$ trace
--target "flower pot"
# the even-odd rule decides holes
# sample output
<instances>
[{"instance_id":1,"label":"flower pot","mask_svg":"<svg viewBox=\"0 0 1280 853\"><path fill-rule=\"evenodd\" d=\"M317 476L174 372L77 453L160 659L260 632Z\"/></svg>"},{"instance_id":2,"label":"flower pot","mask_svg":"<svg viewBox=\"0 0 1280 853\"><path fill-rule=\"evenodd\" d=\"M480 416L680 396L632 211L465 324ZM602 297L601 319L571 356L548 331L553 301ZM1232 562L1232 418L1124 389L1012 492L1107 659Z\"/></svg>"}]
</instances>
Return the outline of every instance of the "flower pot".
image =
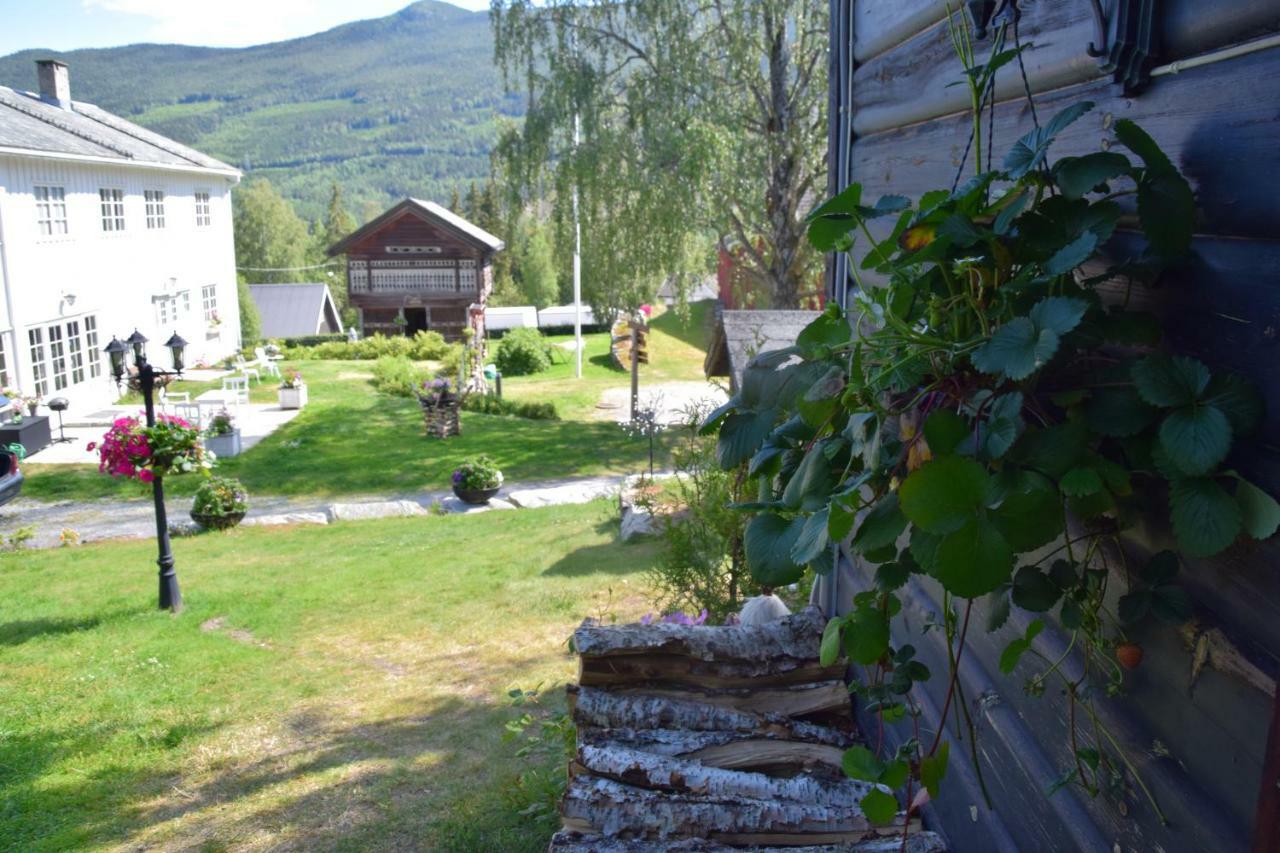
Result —
<instances>
[{"instance_id":1,"label":"flower pot","mask_svg":"<svg viewBox=\"0 0 1280 853\"><path fill-rule=\"evenodd\" d=\"M242 449L241 442L241 431L237 428L228 433L204 437L205 448L220 458L234 457L240 454Z\"/></svg>"},{"instance_id":2,"label":"flower pot","mask_svg":"<svg viewBox=\"0 0 1280 853\"><path fill-rule=\"evenodd\" d=\"M28 414L33 417L37 416L37 412L39 404L35 402L27 403Z\"/></svg>"},{"instance_id":3,"label":"flower pot","mask_svg":"<svg viewBox=\"0 0 1280 853\"><path fill-rule=\"evenodd\" d=\"M215 515L193 512L189 514L199 525L207 530L225 530L238 525L245 516L246 512L240 512L221 515Z\"/></svg>"},{"instance_id":4,"label":"flower pot","mask_svg":"<svg viewBox=\"0 0 1280 853\"><path fill-rule=\"evenodd\" d=\"M490 499L497 495L501 487L497 486L486 489L468 489L455 485L452 490L456 496L465 503L473 505L482 505L487 504Z\"/></svg>"},{"instance_id":5,"label":"flower pot","mask_svg":"<svg viewBox=\"0 0 1280 853\"><path fill-rule=\"evenodd\" d=\"M307 404L307 387L303 385L292 388L280 388L278 394L280 408L288 410L291 409L301 409Z\"/></svg>"}]
</instances>

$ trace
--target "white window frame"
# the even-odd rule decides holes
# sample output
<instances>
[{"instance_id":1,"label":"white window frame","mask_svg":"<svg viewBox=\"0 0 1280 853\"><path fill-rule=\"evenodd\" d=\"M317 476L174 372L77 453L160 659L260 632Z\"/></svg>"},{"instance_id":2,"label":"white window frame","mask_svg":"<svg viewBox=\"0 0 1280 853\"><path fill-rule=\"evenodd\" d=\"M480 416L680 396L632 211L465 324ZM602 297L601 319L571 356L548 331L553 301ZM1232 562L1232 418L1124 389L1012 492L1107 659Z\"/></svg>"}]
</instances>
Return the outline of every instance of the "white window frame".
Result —
<instances>
[{"instance_id":1,"label":"white window frame","mask_svg":"<svg viewBox=\"0 0 1280 853\"><path fill-rule=\"evenodd\" d=\"M68 387L69 381L66 341L66 330L63 324L55 323L46 327L49 358L48 360L54 391L62 391Z\"/></svg>"},{"instance_id":2,"label":"white window frame","mask_svg":"<svg viewBox=\"0 0 1280 853\"><path fill-rule=\"evenodd\" d=\"M96 315L84 315L81 319L83 327L85 349L88 354L89 368L89 379L99 378L102 374L101 351L99 340Z\"/></svg>"},{"instance_id":3,"label":"white window frame","mask_svg":"<svg viewBox=\"0 0 1280 853\"><path fill-rule=\"evenodd\" d=\"M207 325L214 323L218 318L217 312L218 308L217 301L217 283L202 285L202 305L203 319Z\"/></svg>"},{"instance_id":4,"label":"white window frame","mask_svg":"<svg viewBox=\"0 0 1280 853\"><path fill-rule=\"evenodd\" d=\"M82 321L78 318L67 321L65 335L71 385L78 385L86 382L86 374L84 352L84 340L82 336Z\"/></svg>"},{"instance_id":5,"label":"white window frame","mask_svg":"<svg viewBox=\"0 0 1280 853\"><path fill-rule=\"evenodd\" d=\"M38 397L42 397L48 393L48 374L47 351L44 344L43 327L30 327L28 331L28 341L33 383L33 389Z\"/></svg>"},{"instance_id":6,"label":"white window frame","mask_svg":"<svg viewBox=\"0 0 1280 853\"><path fill-rule=\"evenodd\" d=\"M123 189L111 187L100 187L99 191L100 209L102 232L107 233L118 233L126 230L124 195Z\"/></svg>"},{"instance_id":7,"label":"white window frame","mask_svg":"<svg viewBox=\"0 0 1280 853\"><path fill-rule=\"evenodd\" d=\"M65 186L51 184L35 184L33 188L33 197L35 201L37 229L41 238L54 238L67 235L69 231Z\"/></svg>"},{"instance_id":8,"label":"white window frame","mask_svg":"<svg viewBox=\"0 0 1280 853\"><path fill-rule=\"evenodd\" d=\"M212 223L212 206L211 201L212 195L210 191L206 189L199 189L194 192L195 208L195 223L197 228L204 228L211 227Z\"/></svg>"},{"instance_id":9,"label":"white window frame","mask_svg":"<svg viewBox=\"0 0 1280 853\"><path fill-rule=\"evenodd\" d=\"M165 212L165 202L166 198L164 189L144 189L145 225L147 230L161 230L166 227Z\"/></svg>"}]
</instances>

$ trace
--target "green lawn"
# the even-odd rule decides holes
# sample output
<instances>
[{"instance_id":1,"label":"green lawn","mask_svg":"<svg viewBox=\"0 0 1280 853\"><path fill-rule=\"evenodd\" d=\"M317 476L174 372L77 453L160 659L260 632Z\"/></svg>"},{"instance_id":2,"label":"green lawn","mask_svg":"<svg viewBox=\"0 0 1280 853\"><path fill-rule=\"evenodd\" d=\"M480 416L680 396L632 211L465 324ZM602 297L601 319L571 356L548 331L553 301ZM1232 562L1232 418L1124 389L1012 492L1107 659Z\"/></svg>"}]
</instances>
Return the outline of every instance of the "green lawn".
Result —
<instances>
[{"instance_id":1,"label":"green lawn","mask_svg":"<svg viewBox=\"0 0 1280 853\"><path fill-rule=\"evenodd\" d=\"M156 610L153 542L115 543L47 551L0 554L0 652L4 669L0 716L0 848L28 851L80 849L396 850L411 849L534 851L546 848L546 828L533 826L508 795L520 762L501 738L503 722L516 715L505 700L508 688L560 684L575 673L564 640L585 615L635 617L644 607L633 579L655 560L656 544L619 545L606 502L584 506L340 524L314 528L249 528L174 542L187 610L177 617Z\"/></svg>"},{"instance_id":2,"label":"green lawn","mask_svg":"<svg viewBox=\"0 0 1280 853\"><path fill-rule=\"evenodd\" d=\"M447 488L451 470L465 457L485 452L497 461L509 481L638 472L647 464L647 445L642 439L629 437L615 422L600 420L594 406L606 388L627 386L629 376L608 364L608 334L587 336L583 381L573 379L572 353L567 352L547 372L533 376L504 379L504 393L515 399L552 400L558 405L562 421L539 421L463 412L463 436L445 441L425 438L417 402L378 394L369 382L373 362L308 361L295 364L308 380L310 403L295 420L240 456L221 461L218 473L239 478L252 494L315 495L410 493ZM652 363L642 371L642 382L702 379L702 351L695 344L705 327L706 304L695 305L686 324L670 312L655 319L651 345ZM146 495L147 491L133 481L116 481L98 473L95 466L41 465L35 460L24 467L27 477L23 495L40 500ZM251 390L253 402L271 402L276 398L275 381L269 378ZM168 480L167 486L173 494L189 494L199 482L194 476ZM173 387L196 395L212 385L185 381Z\"/></svg>"}]
</instances>

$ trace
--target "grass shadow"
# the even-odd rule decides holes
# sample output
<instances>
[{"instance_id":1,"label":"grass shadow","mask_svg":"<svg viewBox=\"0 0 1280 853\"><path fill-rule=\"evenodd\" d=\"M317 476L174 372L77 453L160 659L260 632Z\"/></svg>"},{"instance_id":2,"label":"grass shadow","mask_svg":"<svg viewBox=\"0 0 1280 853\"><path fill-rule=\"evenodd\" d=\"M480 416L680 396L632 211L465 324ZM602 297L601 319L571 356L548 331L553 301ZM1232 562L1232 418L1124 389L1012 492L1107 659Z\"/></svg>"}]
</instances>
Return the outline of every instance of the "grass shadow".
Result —
<instances>
[{"instance_id":1,"label":"grass shadow","mask_svg":"<svg viewBox=\"0 0 1280 853\"><path fill-rule=\"evenodd\" d=\"M78 618L45 618L26 620L18 620L0 624L0 646L16 646L40 637L63 635L93 629L102 623L103 618L98 615Z\"/></svg>"},{"instance_id":2,"label":"grass shadow","mask_svg":"<svg viewBox=\"0 0 1280 853\"><path fill-rule=\"evenodd\" d=\"M558 560L542 572L544 576L577 577L596 575L627 575L652 568L659 561L662 545L658 540L651 538L635 539L621 546L627 549L628 561L618 561L618 543L608 543L583 547L569 553Z\"/></svg>"}]
</instances>

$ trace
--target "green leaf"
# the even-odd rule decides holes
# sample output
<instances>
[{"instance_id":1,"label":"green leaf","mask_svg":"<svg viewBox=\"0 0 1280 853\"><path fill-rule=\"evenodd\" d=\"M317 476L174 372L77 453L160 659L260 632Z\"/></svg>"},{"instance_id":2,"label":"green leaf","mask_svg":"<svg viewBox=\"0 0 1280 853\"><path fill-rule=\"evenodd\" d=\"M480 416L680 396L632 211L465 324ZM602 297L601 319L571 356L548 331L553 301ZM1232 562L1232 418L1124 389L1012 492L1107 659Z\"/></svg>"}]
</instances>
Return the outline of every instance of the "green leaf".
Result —
<instances>
[{"instance_id":1,"label":"green leaf","mask_svg":"<svg viewBox=\"0 0 1280 853\"><path fill-rule=\"evenodd\" d=\"M1150 611L1151 603L1151 594L1149 590L1139 589L1130 592L1121 597L1118 602L1117 610L1120 620L1126 624L1133 624L1138 622Z\"/></svg>"},{"instance_id":2,"label":"green leaf","mask_svg":"<svg viewBox=\"0 0 1280 853\"><path fill-rule=\"evenodd\" d=\"M794 545L791 552L791 558L795 563L803 565L811 563L824 553L830 544L827 532L828 528L829 510L825 506L822 510L814 513L806 520Z\"/></svg>"},{"instance_id":3,"label":"green leaf","mask_svg":"<svg viewBox=\"0 0 1280 853\"><path fill-rule=\"evenodd\" d=\"M907 519L899 507L899 498L897 492L887 492L876 504L863 519L854 536L852 547L855 552L863 554L894 543L906 528Z\"/></svg>"},{"instance_id":4,"label":"green leaf","mask_svg":"<svg viewBox=\"0 0 1280 853\"><path fill-rule=\"evenodd\" d=\"M977 517L956 531L945 535L939 545L933 574L948 591L957 596L972 598L991 592L1009 579L1013 566L1013 551L996 526L986 518Z\"/></svg>"},{"instance_id":5,"label":"green leaf","mask_svg":"<svg viewBox=\"0 0 1280 853\"><path fill-rule=\"evenodd\" d=\"M935 456L951 454L955 449L970 433L969 425L963 416L950 409L939 409L930 414L926 420L923 429L925 438L930 449Z\"/></svg>"},{"instance_id":6,"label":"green leaf","mask_svg":"<svg viewBox=\"0 0 1280 853\"><path fill-rule=\"evenodd\" d=\"M903 785L907 780L910 770L906 762L900 760L896 760L887 763L884 770L881 775L879 783L892 789L895 789Z\"/></svg>"},{"instance_id":7,"label":"green leaf","mask_svg":"<svg viewBox=\"0 0 1280 853\"><path fill-rule=\"evenodd\" d=\"M872 788L860 801L860 807L867 820L876 825L885 825L893 822L898 812L898 804L896 799L892 794L886 793L878 788Z\"/></svg>"},{"instance_id":8,"label":"green leaf","mask_svg":"<svg viewBox=\"0 0 1280 853\"><path fill-rule=\"evenodd\" d=\"M1024 566L1014 575L1012 591L1012 602L1023 609L1034 612L1044 612L1049 610L1057 603L1063 592L1051 581L1049 577L1033 566Z\"/></svg>"},{"instance_id":9,"label":"green leaf","mask_svg":"<svg viewBox=\"0 0 1280 853\"><path fill-rule=\"evenodd\" d=\"M1176 407L1188 405L1198 400L1209 384L1210 374L1207 367L1196 359L1184 356L1170 356L1162 354L1153 354L1135 363L1130 372L1140 395L1149 404L1161 407Z\"/></svg>"},{"instance_id":10,"label":"green leaf","mask_svg":"<svg viewBox=\"0 0 1280 853\"><path fill-rule=\"evenodd\" d=\"M1017 141L1006 156L1003 164L1011 180L1016 180L1040 166L1054 137L1070 124L1093 107L1093 102L1081 101L1073 104L1057 114L1046 124L1029 132Z\"/></svg>"},{"instance_id":11,"label":"green leaf","mask_svg":"<svg viewBox=\"0 0 1280 853\"><path fill-rule=\"evenodd\" d=\"M842 542L851 533L857 518L857 514L838 503L834 502L830 506L828 521L828 538L834 542Z\"/></svg>"},{"instance_id":12,"label":"green leaf","mask_svg":"<svg viewBox=\"0 0 1280 853\"><path fill-rule=\"evenodd\" d=\"M1242 511L1235 501L1212 477L1191 477L1174 481L1170 491L1171 520L1174 531L1182 550L1193 556L1209 556L1225 549L1235 540L1242 526Z\"/></svg>"},{"instance_id":13,"label":"green leaf","mask_svg":"<svg viewBox=\"0 0 1280 853\"><path fill-rule=\"evenodd\" d=\"M1007 488L999 505L991 514L991 518L1015 552L1021 553L1035 549L1051 542L1062 532L1064 523L1060 499L1053 484L1041 475L1031 472L1015 472L1007 469L1000 475L1001 483L1013 478L1014 485Z\"/></svg>"},{"instance_id":14,"label":"green leaf","mask_svg":"<svg viewBox=\"0 0 1280 853\"><path fill-rule=\"evenodd\" d=\"M1057 351L1059 338L1052 330L1038 330L1029 317L1018 317L999 328L988 341L971 354L971 361L977 369L985 373L1005 376L1016 381L1025 378L1047 362Z\"/></svg>"},{"instance_id":15,"label":"green leaf","mask_svg":"<svg viewBox=\"0 0 1280 853\"><path fill-rule=\"evenodd\" d=\"M1229 422L1224 414L1212 405L1197 404L1175 410L1168 414L1161 425L1158 433L1161 447L1177 467L1189 475L1199 475L1209 473L1224 459L1231 446L1231 431Z\"/></svg>"},{"instance_id":16,"label":"green leaf","mask_svg":"<svg viewBox=\"0 0 1280 853\"><path fill-rule=\"evenodd\" d=\"M1129 437L1142 431L1154 420L1157 410L1147 405L1132 387L1106 388L1097 390L1086 404L1084 412L1086 422L1090 429L1102 435L1112 437Z\"/></svg>"},{"instance_id":17,"label":"green leaf","mask_svg":"<svg viewBox=\"0 0 1280 853\"><path fill-rule=\"evenodd\" d=\"M830 495L836 484L837 475L832 469L831 463L824 451L825 443L819 443L811 447L792 476L783 492L781 500L788 508L814 511L826 505Z\"/></svg>"},{"instance_id":18,"label":"green leaf","mask_svg":"<svg viewBox=\"0 0 1280 853\"><path fill-rule=\"evenodd\" d=\"M1062 336L1074 330L1082 320L1088 308L1088 303L1081 299L1055 296L1043 299L1031 309L1029 316L1038 329L1049 329Z\"/></svg>"},{"instance_id":19,"label":"green leaf","mask_svg":"<svg viewBox=\"0 0 1280 853\"><path fill-rule=\"evenodd\" d=\"M1148 585L1157 586L1169 583L1174 580L1180 569L1177 553L1166 550L1157 553L1150 558L1141 571L1142 578Z\"/></svg>"},{"instance_id":20,"label":"green leaf","mask_svg":"<svg viewBox=\"0 0 1280 853\"><path fill-rule=\"evenodd\" d=\"M956 456L940 456L923 465L907 477L900 487L899 496L902 511L911 522L927 532L943 534L957 530L973 519L978 511L984 506L989 486L989 477L981 464L969 458Z\"/></svg>"},{"instance_id":21,"label":"green leaf","mask_svg":"<svg viewBox=\"0 0 1280 853\"><path fill-rule=\"evenodd\" d=\"M1053 167L1054 176L1059 188L1067 198L1080 198L1113 178L1127 174L1131 167L1131 162L1124 155L1114 152L1096 152L1084 156L1061 158Z\"/></svg>"},{"instance_id":22,"label":"green leaf","mask_svg":"<svg viewBox=\"0 0 1280 853\"><path fill-rule=\"evenodd\" d=\"M887 562L877 566L875 574L875 582L878 589L887 592L897 589L904 585L910 576L910 566L901 562Z\"/></svg>"},{"instance_id":23,"label":"green leaf","mask_svg":"<svg viewBox=\"0 0 1280 853\"><path fill-rule=\"evenodd\" d=\"M741 411L728 415L721 424L717 449L717 459L722 469L729 470L752 458L772 429L778 413L774 410L770 409L758 412Z\"/></svg>"},{"instance_id":24,"label":"green leaf","mask_svg":"<svg viewBox=\"0 0 1280 853\"><path fill-rule=\"evenodd\" d=\"M1205 401L1213 405L1224 413L1230 422L1233 435L1244 436L1253 432L1261 422L1265 409L1262 397L1255 385L1247 379L1231 373L1222 373L1213 376L1205 391Z\"/></svg>"},{"instance_id":25,"label":"green leaf","mask_svg":"<svg viewBox=\"0 0 1280 853\"><path fill-rule=\"evenodd\" d=\"M845 317L832 315L824 312L801 331L796 340L796 345L806 357L811 357L819 347L834 347L849 343L852 337L852 327Z\"/></svg>"},{"instance_id":26,"label":"green leaf","mask_svg":"<svg viewBox=\"0 0 1280 853\"><path fill-rule=\"evenodd\" d=\"M804 523L804 518L789 520L773 513L760 513L747 523L744 534L744 547L747 566L752 576L759 584L770 587L779 587L798 581L803 574L803 568L790 557Z\"/></svg>"},{"instance_id":27,"label":"green leaf","mask_svg":"<svg viewBox=\"0 0 1280 853\"><path fill-rule=\"evenodd\" d=\"M922 759L920 768L921 782L928 791L931 798L936 799L939 795L941 781L946 776L949 756L949 741L943 741L938 750L933 756L927 756Z\"/></svg>"},{"instance_id":28,"label":"green leaf","mask_svg":"<svg viewBox=\"0 0 1280 853\"><path fill-rule=\"evenodd\" d=\"M1006 675L1011 674L1016 667L1022 656L1031 646L1024 638L1014 638L1005 648L1000 655L998 666L1002 673Z\"/></svg>"},{"instance_id":29,"label":"green leaf","mask_svg":"<svg viewBox=\"0 0 1280 853\"><path fill-rule=\"evenodd\" d=\"M1079 497L1095 494L1103 490L1104 486L1102 479L1097 470L1087 467L1078 467L1070 470L1062 478L1059 485L1064 495Z\"/></svg>"},{"instance_id":30,"label":"green leaf","mask_svg":"<svg viewBox=\"0 0 1280 853\"><path fill-rule=\"evenodd\" d=\"M1167 623L1177 625L1183 623L1193 615L1194 607L1189 595L1182 588L1168 583L1151 591L1151 610L1158 618Z\"/></svg>"},{"instance_id":31,"label":"green leaf","mask_svg":"<svg viewBox=\"0 0 1280 853\"><path fill-rule=\"evenodd\" d=\"M1280 504L1272 496L1243 478L1238 478L1234 499L1240 510L1244 529L1254 539L1263 540L1272 536L1280 526Z\"/></svg>"},{"instance_id":32,"label":"green leaf","mask_svg":"<svg viewBox=\"0 0 1280 853\"><path fill-rule=\"evenodd\" d=\"M1149 135L1130 119L1122 119L1115 123L1114 132L1120 143L1139 156L1147 167L1158 170L1173 170L1173 164Z\"/></svg>"},{"instance_id":33,"label":"green leaf","mask_svg":"<svg viewBox=\"0 0 1280 853\"><path fill-rule=\"evenodd\" d=\"M820 645L820 666L827 667L832 665L839 659L841 638L841 629L845 621L840 618L832 618L825 626Z\"/></svg>"},{"instance_id":34,"label":"green leaf","mask_svg":"<svg viewBox=\"0 0 1280 853\"><path fill-rule=\"evenodd\" d=\"M1084 453L1089 437L1086 427L1078 421L1069 421L1046 429L1030 431L1017 448L1019 455L1023 455L1027 466L1056 479L1078 465Z\"/></svg>"},{"instance_id":35,"label":"green leaf","mask_svg":"<svg viewBox=\"0 0 1280 853\"><path fill-rule=\"evenodd\" d=\"M859 745L855 745L846 750L842 758L842 767L847 777L855 780L876 783L879 779L884 768L884 764L866 747Z\"/></svg>"},{"instance_id":36,"label":"green leaf","mask_svg":"<svg viewBox=\"0 0 1280 853\"><path fill-rule=\"evenodd\" d=\"M986 627L987 632L995 632L1004 626L1007 622L1011 612L1009 590L1003 586L988 594L985 600L987 610Z\"/></svg>"},{"instance_id":37,"label":"green leaf","mask_svg":"<svg viewBox=\"0 0 1280 853\"><path fill-rule=\"evenodd\" d=\"M847 625L843 637L846 652L851 660L859 664L869 665L879 661L888 649L890 640L890 631L889 620L885 613L872 606L860 606L847 616Z\"/></svg>"},{"instance_id":38,"label":"green leaf","mask_svg":"<svg viewBox=\"0 0 1280 853\"><path fill-rule=\"evenodd\" d=\"M938 230L938 235L950 237L959 247L966 247L971 246L983 239L983 231L976 226L969 218L959 213L955 213L942 223Z\"/></svg>"},{"instance_id":39,"label":"green leaf","mask_svg":"<svg viewBox=\"0 0 1280 853\"><path fill-rule=\"evenodd\" d=\"M1139 182L1137 195L1139 220L1153 250L1166 259L1182 258L1189 251L1193 237L1195 216L1195 196L1185 178L1175 170L1148 171Z\"/></svg>"},{"instance_id":40,"label":"green leaf","mask_svg":"<svg viewBox=\"0 0 1280 853\"><path fill-rule=\"evenodd\" d=\"M993 229L997 235L1003 236L1008 233L1014 220L1025 208L1031 197L1030 190L1023 189L1003 206L993 222Z\"/></svg>"},{"instance_id":41,"label":"green leaf","mask_svg":"<svg viewBox=\"0 0 1280 853\"><path fill-rule=\"evenodd\" d=\"M700 435L709 435L717 431L722 421L740 406L740 402L736 396L716 408L705 418L698 431Z\"/></svg>"},{"instance_id":42,"label":"green leaf","mask_svg":"<svg viewBox=\"0 0 1280 853\"><path fill-rule=\"evenodd\" d=\"M1068 273L1086 261L1094 252L1099 242L1098 235L1092 231L1085 231L1073 240L1055 252L1043 265L1044 272L1048 275L1055 276Z\"/></svg>"}]
</instances>

